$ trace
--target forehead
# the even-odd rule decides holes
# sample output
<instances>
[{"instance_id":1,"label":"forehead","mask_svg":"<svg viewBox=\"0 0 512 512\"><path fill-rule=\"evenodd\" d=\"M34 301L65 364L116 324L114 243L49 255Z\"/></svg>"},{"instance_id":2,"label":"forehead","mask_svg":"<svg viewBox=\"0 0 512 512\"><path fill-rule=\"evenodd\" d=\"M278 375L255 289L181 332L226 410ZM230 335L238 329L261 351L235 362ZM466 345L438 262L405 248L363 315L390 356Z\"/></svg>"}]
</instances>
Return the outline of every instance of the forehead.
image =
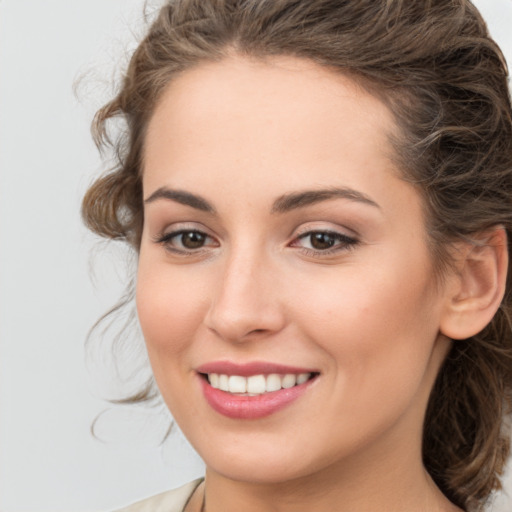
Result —
<instances>
[{"instance_id":1,"label":"forehead","mask_svg":"<svg viewBox=\"0 0 512 512\"><path fill-rule=\"evenodd\" d=\"M346 76L334 72L307 60L284 57L261 60L233 57L220 62L203 64L181 74L171 82L160 100L151 119L146 136L143 181L145 195L161 185L210 192L215 187L227 190L234 180L243 181L247 191L269 195L268 186L272 182L274 195L306 186L343 186L361 188L361 178L385 188L388 176L382 174L383 169L393 170L389 134L397 130L392 114L384 104Z\"/></svg>"},{"instance_id":2,"label":"forehead","mask_svg":"<svg viewBox=\"0 0 512 512\"><path fill-rule=\"evenodd\" d=\"M354 145L360 135L373 131L377 143L382 147L387 145L387 134L395 129L393 118L387 107L378 99L367 92L352 79L304 59L283 57L261 60L232 57L219 62L202 64L179 75L169 84L158 104L149 124L146 142L146 152L150 154L154 145L162 141L165 131L173 138L179 137L181 142L200 142L201 132L209 131L205 139L228 143L233 142L244 133L250 133L254 126L265 127L265 134L274 135L274 140L283 139L288 135L293 140L323 136L328 145L336 134L351 133Z\"/></svg>"}]
</instances>

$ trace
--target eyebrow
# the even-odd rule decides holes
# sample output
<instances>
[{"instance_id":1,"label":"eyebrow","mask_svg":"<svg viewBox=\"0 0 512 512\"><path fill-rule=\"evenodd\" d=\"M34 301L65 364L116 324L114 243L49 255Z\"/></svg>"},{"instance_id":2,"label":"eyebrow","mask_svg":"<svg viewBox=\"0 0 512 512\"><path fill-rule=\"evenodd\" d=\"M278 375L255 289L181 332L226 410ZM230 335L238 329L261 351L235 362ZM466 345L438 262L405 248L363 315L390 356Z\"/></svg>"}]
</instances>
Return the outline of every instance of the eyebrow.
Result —
<instances>
[{"instance_id":1,"label":"eyebrow","mask_svg":"<svg viewBox=\"0 0 512 512\"><path fill-rule=\"evenodd\" d=\"M160 187L147 198L144 201L145 205L151 203L159 199L164 199L169 200L209 213L216 213L215 208L206 200L200 196L180 190L175 190L164 187Z\"/></svg>"},{"instance_id":2,"label":"eyebrow","mask_svg":"<svg viewBox=\"0 0 512 512\"><path fill-rule=\"evenodd\" d=\"M347 187L337 187L317 190L309 190L285 194L276 199L271 209L271 213L285 213L290 211L333 199L341 198L369 205L380 209L379 205L363 193ZM160 187L147 198L143 203L148 204L160 199L170 200L208 213L216 213L215 208L205 199L200 196L184 191L171 189L164 187Z\"/></svg>"},{"instance_id":3,"label":"eyebrow","mask_svg":"<svg viewBox=\"0 0 512 512\"><path fill-rule=\"evenodd\" d=\"M331 199L341 198L369 205L381 209L378 204L366 195L356 190L345 187L335 187L326 189L314 190L308 190L286 194L278 198L274 203L271 210L272 213L284 213L296 209L308 206Z\"/></svg>"}]
</instances>

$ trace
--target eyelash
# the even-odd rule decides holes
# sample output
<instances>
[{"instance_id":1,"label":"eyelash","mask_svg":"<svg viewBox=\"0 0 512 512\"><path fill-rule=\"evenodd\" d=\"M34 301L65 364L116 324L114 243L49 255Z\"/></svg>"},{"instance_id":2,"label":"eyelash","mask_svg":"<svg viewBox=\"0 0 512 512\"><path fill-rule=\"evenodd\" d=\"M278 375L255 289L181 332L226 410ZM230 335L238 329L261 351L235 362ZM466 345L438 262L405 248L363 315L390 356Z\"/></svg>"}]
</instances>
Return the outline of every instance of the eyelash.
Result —
<instances>
[{"instance_id":1,"label":"eyelash","mask_svg":"<svg viewBox=\"0 0 512 512\"><path fill-rule=\"evenodd\" d=\"M311 243L312 237L315 235L319 235L331 237L334 241L332 246L324 250L311 248L302 247L303 253L309 256L328 256L340 252L352 250L360 242L356 238L334 231L329 230L315 229L316 230L311 230L301 234L290 244L293 247L297 246L300 241L309 238Z\"/></svg>"},{"instance_id":2,"label":"eyelash","mask_svg":"<svg viewBox=\"0 0 512 512\"><path fill-rule=\"evenodd\" d=\"M154 241L163 246L168 251L182 256L197 255L206 250L204 246L198 247L197 249L185 248L177 248L172 245L172 240L181 236L188 234L198 235L206 240L213 240L214 239L199 229L180 229L175 231L174 231L157 236Z\"/></svg>"},{"instance_id":3,"label":"eyelash","mask_svg":"<svg viewBox=\"0 0 512 512\"><path fill-rule=\"evenodd\" d=\"M311 256L321 257L332 255L340 252L352 250L359 242L356 238L334 231L317 229L305 232L297 236L289 245L291 247L299 247L304 255ZM209 247L202 245L196 249L192 248L178 248L172 245L172 240L187 234L189 235L193 234L200 237L204 237L205 242L207 239L213 240L213 238L201 230L193 229L181 229L157 236L154 240L154 242L164 246L167 251L183 256L199 255ZM333 245L324 250L320 249L301 247L300 242L310 237L310 244L314 235L326 236L333 240ZM213 247L219 247L217 241ZM181 243L183 246L183 238Z\"/></svg>"}]
</instances>

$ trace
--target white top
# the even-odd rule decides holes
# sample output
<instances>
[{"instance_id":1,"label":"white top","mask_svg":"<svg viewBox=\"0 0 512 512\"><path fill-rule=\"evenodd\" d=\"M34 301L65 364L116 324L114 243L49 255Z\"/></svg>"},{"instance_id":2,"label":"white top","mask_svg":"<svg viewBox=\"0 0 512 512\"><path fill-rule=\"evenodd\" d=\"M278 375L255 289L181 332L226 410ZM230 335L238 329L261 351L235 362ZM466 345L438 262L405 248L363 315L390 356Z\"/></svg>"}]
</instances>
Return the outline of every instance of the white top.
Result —
<instances>
[{"instance_id":1,"label":"white top","mask_svg":"<svg viewBox=\"0 0 512 512\"><path fill-rule=\"evenodd\" d=\"M148 498L118 510L115 512L183 512L186 505L196 488L203 480L203 478L199 478L180 487Z\"/></svg>"}]
</instances>

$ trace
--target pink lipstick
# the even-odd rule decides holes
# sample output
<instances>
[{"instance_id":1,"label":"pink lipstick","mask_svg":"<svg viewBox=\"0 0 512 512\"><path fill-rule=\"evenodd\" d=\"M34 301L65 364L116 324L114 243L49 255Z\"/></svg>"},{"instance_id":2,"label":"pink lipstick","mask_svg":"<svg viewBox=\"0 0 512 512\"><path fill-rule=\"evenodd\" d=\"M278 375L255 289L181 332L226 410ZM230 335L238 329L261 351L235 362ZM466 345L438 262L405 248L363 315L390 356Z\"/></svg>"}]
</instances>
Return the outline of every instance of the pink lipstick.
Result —
<instances>
[{"instance_id":1,"label":"pink lipstick","mask_svg":"<svg viewBox=\"0 0 512 512\"><path fill-rule=\"evenodd\" d=\"M237 419L258 419L269 415L280 410L296 400L305 393L312 383L318 377L319 373L313 369L301 368L265 362L254 362L243 364L238 364L227 361L217 361L200 366L197 370L200 380L201 387L206 400L213 409L224 416Z\"/></svg>"}]
</instances>

